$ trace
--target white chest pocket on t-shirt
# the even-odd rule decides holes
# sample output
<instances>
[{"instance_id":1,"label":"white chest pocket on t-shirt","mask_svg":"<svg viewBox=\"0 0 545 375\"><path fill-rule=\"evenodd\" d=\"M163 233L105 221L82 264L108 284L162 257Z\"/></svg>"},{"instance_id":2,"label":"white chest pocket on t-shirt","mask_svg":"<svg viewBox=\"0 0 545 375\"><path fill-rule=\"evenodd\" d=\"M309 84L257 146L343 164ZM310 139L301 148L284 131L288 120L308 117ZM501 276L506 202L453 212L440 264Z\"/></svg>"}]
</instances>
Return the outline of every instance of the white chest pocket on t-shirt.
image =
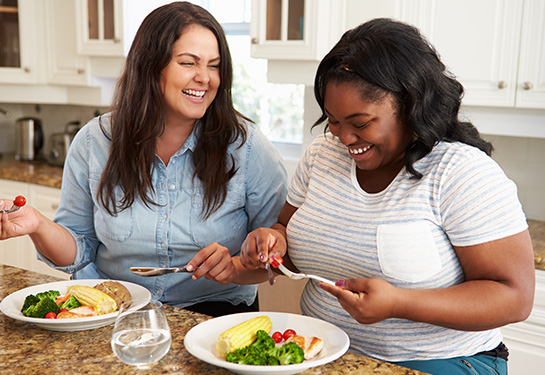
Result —
<instances>
[{"instance_id":1,"label":"white chest pocket on t-shirt","mask_svg":"<svg viewBox=\"0 0 545 375\"><path fill-rule=\"evenodd\" d=\"M412 222L413 223L379 225L377 229L377 246L379 262L383 273L387 276L400 280L408 282L421 282L431 277L441 270L441 260L428 223L424 221Z\"/></svg>"}]
</instances>

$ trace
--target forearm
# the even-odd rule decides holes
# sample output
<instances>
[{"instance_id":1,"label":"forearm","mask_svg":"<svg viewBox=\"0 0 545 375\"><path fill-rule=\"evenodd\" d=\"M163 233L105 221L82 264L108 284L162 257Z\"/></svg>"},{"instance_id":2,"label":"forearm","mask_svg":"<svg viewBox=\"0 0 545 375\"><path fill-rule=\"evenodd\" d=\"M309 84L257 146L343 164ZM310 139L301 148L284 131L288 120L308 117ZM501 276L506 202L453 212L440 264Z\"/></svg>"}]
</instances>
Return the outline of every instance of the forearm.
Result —
<instances>
[{"instance_id":1,"label":"forearm","mask_svg":"<svg viewBox=\"0 0 545 375\"><path fill-rule=\"evenodd\" d=\"M417 290L397 289L397 302L394 307L393 316L414 321L424 322L458 330L477 331L495 328L526 319L532 309L533 291L522 291L500 282L489 280L472 280L452 287L440 289Z\"/></svg>"},{"instance_id":2,"label":"forearm","mask_svg":"<svg viewBox=\"0 0 545 375\"><path fill-rule=\"evenodd\" d=\"M37 249L42 255L58 266L66 266L73 263L76 255L76 244L70 232L60 225L47 218L41 214L38 214L40 223L37 230L33 233L29 235Z\"/></svg>"},{"instance_id":3,"label":"forearm","mask_svg":"<svg viewBox=\"0 0 545 375\"><path fill-rule=\"evenodd\" d=\"M236 272L234 277L231 282L239 285L258 284L264 282L268 280L268 271L262 268L254 269L249 269L244 267L240 261L240 256L236 256L232 258L232 260L235 266Z\"/></svg>"}]
</instances>

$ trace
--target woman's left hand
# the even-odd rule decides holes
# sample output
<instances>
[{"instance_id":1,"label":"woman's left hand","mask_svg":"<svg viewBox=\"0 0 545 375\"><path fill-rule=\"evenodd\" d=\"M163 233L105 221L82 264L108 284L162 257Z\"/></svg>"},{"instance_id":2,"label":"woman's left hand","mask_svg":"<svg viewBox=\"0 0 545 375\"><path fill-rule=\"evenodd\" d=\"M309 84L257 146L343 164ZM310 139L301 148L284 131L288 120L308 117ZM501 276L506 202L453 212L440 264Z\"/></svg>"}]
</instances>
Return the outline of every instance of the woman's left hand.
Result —
<instances>
[{"instance_id":1,"label":"woman's left hand","mask_svg":"<svg viewBox=\"0 0 545 375\"><path fill-rule=\"evenodd\" d=\"M321 282L320 287L335 296L341 305L354 319L363 324L372 324L393 317L397 288L386 281L374 278L361 278L357 279L349 279L337 281L337 286L331 286Z\"/></svg>"},{"instance_id":2,"label":"woman's left hand","mask_svg":"<svg viewBox=\"0 0 545 375\"><path fill-rule=\"evenodd\" d=\"M195 270L192 278L196 280L202 277L214 280L222 284L227 284L233 281L237 276L237 270L230 254L229 249L217 243L212 243L207 246L197 253L197 255L187 264L186 269L190 271Z\"/></svg>"}]
</instances>

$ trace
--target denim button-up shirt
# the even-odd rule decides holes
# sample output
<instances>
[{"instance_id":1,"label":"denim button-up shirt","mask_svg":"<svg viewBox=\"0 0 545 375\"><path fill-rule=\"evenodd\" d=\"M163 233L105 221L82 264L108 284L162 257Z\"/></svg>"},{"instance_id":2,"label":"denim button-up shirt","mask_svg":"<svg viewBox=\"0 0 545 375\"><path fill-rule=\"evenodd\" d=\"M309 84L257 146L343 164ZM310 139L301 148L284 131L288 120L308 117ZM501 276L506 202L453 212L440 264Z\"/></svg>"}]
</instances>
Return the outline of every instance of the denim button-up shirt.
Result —
<instances>
[{"instance_id":1,"label":"denim button-up shirt","mask_svg":"<svg viewBox=\"0 0 545 375\"><path fill-rule=\"evenodd\" d=\"M259 227L268 227L277 221L278 214L285 201L287 190L286 174L279 152L253 124L247 123L247 141L239 148L240 140L229 146L228 152L234 155L238 171L229 182L227 196L223 205L206 220L202 219L203 189L199 179L193 177L192 155L196 144L195 130L179 150L172 156L167 166L156 155L152 175L155 192L152 196L157 205L147 206L139 199L129 208L111 217L97 201L97 191L100 179L109 155L110 143L100 128L99 119L95 118L78 132L70 147L64 169L60 204L54 221L70 230L77 244L77 254L73 264L65 267L57 267L38 253L39 258L55 268L71 274L73 279L105 278L128 281L145 286L152 293L152 297L168 304L183 307L205 301L226 301L236 304L243 302L250 304L254 301L257 289L255 285L222 284L203 278L192 281L191 274L179 273L147 278L132 274L128 268L132 266L158 266L162 267L185 266L203 247L215 242L227 247L232 255L238 255L242 243L249 232ZM110 115L102 115L100 122L109 134Z\"/></svg>"}]
</instances>

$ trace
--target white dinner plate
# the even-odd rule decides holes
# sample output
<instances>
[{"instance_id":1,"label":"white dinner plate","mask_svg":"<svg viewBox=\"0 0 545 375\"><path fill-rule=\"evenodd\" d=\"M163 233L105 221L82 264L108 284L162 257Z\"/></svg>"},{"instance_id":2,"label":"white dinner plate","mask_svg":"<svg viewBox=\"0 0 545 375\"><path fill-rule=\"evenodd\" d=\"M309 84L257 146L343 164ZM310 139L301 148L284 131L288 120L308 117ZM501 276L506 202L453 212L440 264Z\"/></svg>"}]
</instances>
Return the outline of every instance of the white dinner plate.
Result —
<instances>
[{"instance_id":1,"label":"white dinner plate","mask_svg":"<svg viewBox=\"0 0 545 375\"><path fill-rule=\"evenodd\" d=\"M186 335L184 339L184 344L189 353L201 360L213 365L225 368L235 373L248 375L257 374L289 375L298 373L312 367L323 365L336 359L343 355L349 348L349 337L344 331L332 324L316 318L295 314L272 312L252 312L228 315L208 320L192 328ZM272 322L272 332L278 331L283 332L289 328L294 329L298 335L320 337L324 342L324 346L321 352L315 357L298 364L271 366L244 365L228 362L216 350L216 344L218 336L228 329L238 324L255 317L264 315L269 316Z\"/></svg>"},{"instance_id":2,"label":"white dinner plate","mask_svg":"<svg viewBox=\"0 0 545 375\"><path fill-rule=\"evenodd\" d=\"M0 310L7 316L14 319L31 323L38 327L49 330L60 331L77 331L94 329L108 325L114 322L117 315L117 312L97 316L71 319L51 319L27 317L22 314L21 309L27 296L31 294L35 294L46 291L55 290L59 291L61 295L65 295L68 287L73 285L94 286L100 283L109 280L101 279L79 279L77 280L69 280L37 285L25 288L6 296L0 303ZM137 284L124 281L118 281L128 289L131 294L131 299L134 301L138 300L138 304L131 306L131 309L138 309L146 304L151 298L151 293L145 288Z\"/></svg>"}]
</instances>

